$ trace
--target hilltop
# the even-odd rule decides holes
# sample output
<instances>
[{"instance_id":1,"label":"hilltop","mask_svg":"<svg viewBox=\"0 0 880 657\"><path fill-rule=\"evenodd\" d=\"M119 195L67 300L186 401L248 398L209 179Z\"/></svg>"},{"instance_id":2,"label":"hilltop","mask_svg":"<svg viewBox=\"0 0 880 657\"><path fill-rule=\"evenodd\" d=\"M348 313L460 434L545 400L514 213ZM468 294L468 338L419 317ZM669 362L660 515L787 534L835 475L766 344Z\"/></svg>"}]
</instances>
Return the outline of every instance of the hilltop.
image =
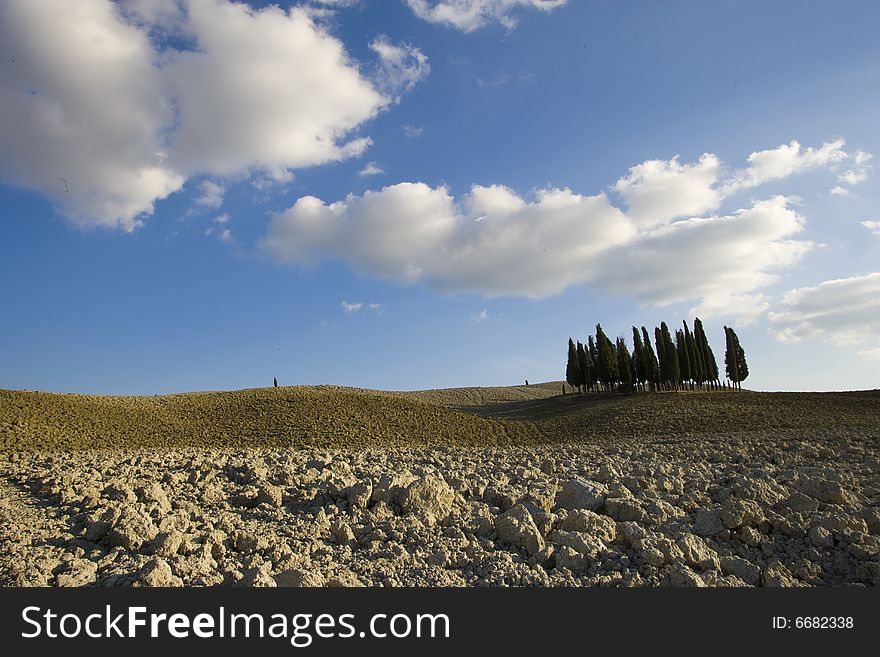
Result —
<instances>
[{"instance_id":1,"label":"hilltop","mask_svg":"<svg viewBox=\"0 0 880 657\"><path fill-rule=\"evenodd\" d=\"M11 451L41 451L119 448L373 448L441 446L476 447L522 446L628 438L673 437L752 430L868 428L880 427L880 391L829 393L688 392L645 394L561 394L561 381L526 386L457 388L409 392L393 392L331 386L303 386L136 397L117 397L0 390L0 449Z\"/></svg>"}]
</instances>

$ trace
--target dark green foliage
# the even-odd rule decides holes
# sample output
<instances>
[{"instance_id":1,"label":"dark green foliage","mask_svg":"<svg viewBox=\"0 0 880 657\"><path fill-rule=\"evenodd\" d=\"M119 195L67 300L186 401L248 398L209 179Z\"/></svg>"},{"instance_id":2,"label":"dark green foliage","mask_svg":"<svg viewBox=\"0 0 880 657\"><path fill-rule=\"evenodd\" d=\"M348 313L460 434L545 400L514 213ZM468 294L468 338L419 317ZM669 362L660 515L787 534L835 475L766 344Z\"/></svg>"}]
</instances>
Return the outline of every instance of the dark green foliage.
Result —
<instances>
[{"instance_id":1,"label":"dark green foliage","mask_svg":"<svg viewBox=\"0 0 880 657\"><path fill-rule=\"evenodd\" d=\"M569 385L573 387L577 387L580 377L579 368L580 366L574 341L570 338L568 348L568 360L566 370L566 380Z\"/></svg>"},{"instance_id":2,"label":"dark green foliage","mask_svg":"<svg viewBox=\"0 0 880 657\"><path fill-rule=\"evenodd\" d=\"M749 374L749 370L744 351L739 342L738 337L734 332L734 339L736 344L737 360L739 370L740 382L745 380Z\"/></svg>"},{"instance_id":3,"label":"dark green foliage","mask_svg":"<svg viewBox=\"0 0 880 657\"><path fill-rule=\"evenodd\" d=\"M642 326L642 331L644 351L645 357L643 361L645 369L645 374L647 379L655 389L659 382L659 364L657 356L654 351L646 327Z\"/></svg>"},{"instance_id":4,"label":"dark green foliage","mask_svg":"<svg viewBox=\"0 0 880 657\"><path fill-rule=\"evenodd\" d=\"M735 384L739 379L735 349L731 335L731 330L726 326L724 327L725 335L725 369L728 380Z\"/></svg>"},{"instance_id":5,"label":"dark green foliage","mask_svg":"<svg viewBox=\"0 0 880 657\"><path fill-rule=\"evenodd\" d=\"M645 364L646 359L645 350L640 334L637 328L633 325L632 330L634 344L633 351L633 379L635 383L644 384L647 380Z\"/></svg>"},{"instance_id":6,"label":"dark green foliage","mask_svg":"<svg viewBox=\"0 0 880 657\"><path fill-rule=\"evenodd\" d=\"M668 327L665 322L661 322L660 333L663 346L663 351L665 362L665 371L663 368L663 361L661 361L661 377L672 387L677 389L680 378L680 367L675 345L670 334Z\"/></svg>"},{"instance_id":7,"label":"dark green foliage","mask_svg":"<svg viewBox=\"0 0 880 657\"><path fill-rule=\"evenodd\" d=\"M584 354L584 358L582 362L582 365L584 373L584 383L587 388L591 389L594 387L596 378L595 371L595 363L588 347L584 347L583 350Z\"/></svg>"},{"instance_id":8,"label":"dark green foliage","mask_svg":"<svg viewBox=\"0 0 880 657\"><path fill-rule=\"evenodd\" d=\"M692 378L691 367L686 338L683 330L677 330L675 339L677 355L680 368L680 377L682 381L690 381Z\"/></svg>"},{"instance_id":9,"label":"dark green foliage","mask_svg":"<svg viewBox=\"0 0 880 657\"><path fill-rule=\"evenodd\" d=\"M695 317L694 324L694 337L697 346L701 351L704 368L704 375L706 380L712 382L719 382L719 372L715 357L706 337L701 320Z\"/></svg>"},{"instance_id":10,"label":"dark green foliage","mask_svg":"<svg viewBox=\"0 0 880 657\"><path fill-rule=\"evenodd\" d=\"M597 373L599 381L604 384L610 391L617 379L617 360L614 346L604 333L600 324L596 325L596 347L598 352L597 369Z\"/></svg>"},{"instance_id":11,"label":"dark green foliage","mask_svg":"<svg viewBox=\"0 0 880 657\"><path fill-rule=\"evenodd\" d=\"M653 344L646 327L632 327L633 349L631 354L623 336L619 337L613 342L607 337L600 324L596 324L596 334L589 336L587 344L575 343L569 338L569 360L566 372L568 383L574 387L602 388L612 391L617 387L632 390L647 389L645 385L649 382L652 390L667 389L678 390L683 382L690 390L709 382L709 388L722 387L714 354L708 342L701 319L694 318L693 333L685 320L673 338L665 321L655 328ZM726 344L725 363L727 376L735 388L749 375L745 354L733 329L725 327Z\"/></svg>"},{"instance_id":12,"label":"dark green foliage","mask_svg":"<svg viewBox=\"0 0 880 657\"><path fill-rule=\"evenodd\" d=\"M686 321L683 322L691 373L691 377L700 387L705 381L704 367L701 352L697 347L694 336L690 331Z\"/></svg>"},{"instance_id":13,"label":"dark green foliage","mask_svg":"<svg viewBox=\"0 0 880 657\"><path fill-rule=\"evenodd\" d=\"M632 387L633 381L631 366L631 356L623 338L619 336L616 341L616 352L618 371L617 380L624 388L628 389Z\"/></svg>"},{"instance_id":14,"label":"dark green foliage","mask_svg":"<svg viewBox=\"0 0 880 657\"><path fill-rule=\"evenodd\" d=\"M739 388L741 381L745 379L748 375L748 367L745 359L745 355L738 338L733 328L724 326L726 340L725 363L727 377L732 383L735 388Z\"/></svg>"},{"instance_id":15,"label":"dark green foliage","mask_svg":"<svg viewBox=\"0 0 880 657\"><path fill-rule=\"evenodd\" d=\"M654 332L655 345L657 350L658 363L659 365L658 380L663 384L667 383L668 365L665 350L666 345L659 327L655 327Z\"/></svg>"},{"instance_id":16,"label":"dark green foliage","mask_svg":"<svg viewBox=\"0 0 880 657\"><path fill-rule=\"evenodd\" d=\"M595 387L599 381L598 376L598 351L594 341L593 336L588 336L588 352L590 357L590 361L592 365L590 372L590 380L589 384L591 388Z\"/></svg>"},{"instance_id":17,"label":"dark green foliage","mask_svg":"<svg viewBox=\"0 0 880 657\"><path fill-rule=\"evenodd\" d=\"M579 371L578 386L585 388L587 384L587 379L588 365L585 354L585 351L582 344L578 340L576 348L577 358L578 356Z\"/></svg>"}]
</instances>

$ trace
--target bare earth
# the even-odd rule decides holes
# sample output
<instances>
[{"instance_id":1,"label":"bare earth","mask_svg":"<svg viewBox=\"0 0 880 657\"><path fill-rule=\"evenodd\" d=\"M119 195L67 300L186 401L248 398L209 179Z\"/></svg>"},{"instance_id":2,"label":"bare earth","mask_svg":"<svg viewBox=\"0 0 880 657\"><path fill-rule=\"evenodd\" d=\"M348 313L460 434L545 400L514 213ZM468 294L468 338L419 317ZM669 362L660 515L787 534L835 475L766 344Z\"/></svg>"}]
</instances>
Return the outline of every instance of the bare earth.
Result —
<instances>
[{"instance_id":1,"label":"bare earth","mask_svg":"<svg viewBox=\"0 0 880 657\"><path fill-rule=\"evenodd\" d=\"M402 586L732 586L877 585L880 577L880 393L667 393L647 395L562 395L560 382L527 386L390 393L323 386L125 398L0 391L0 584L31 586Z\"/></svg>"}]
</instances>

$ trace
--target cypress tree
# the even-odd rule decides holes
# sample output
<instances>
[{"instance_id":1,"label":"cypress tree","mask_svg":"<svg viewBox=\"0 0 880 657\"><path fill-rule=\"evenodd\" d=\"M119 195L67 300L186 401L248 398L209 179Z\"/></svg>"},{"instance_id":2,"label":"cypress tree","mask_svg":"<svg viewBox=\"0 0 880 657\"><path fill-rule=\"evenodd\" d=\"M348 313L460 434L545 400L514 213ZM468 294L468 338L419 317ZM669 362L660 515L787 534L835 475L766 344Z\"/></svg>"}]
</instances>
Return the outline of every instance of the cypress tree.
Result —
<instances>
[{"instance_id":1,"label":"cypress tree","mask_svg":"<svg viewBox=\"0 0 880 657\"><path fill-rule=\"evenodd\" d=\"M578 385L585 393L587 382L587 378L588 366L583 345L578 340L576 348L576 351L578 359L579 372Z\"/></svg>"},{"instance_id":2,"label":"cypress tree","mask_svg":"<svg viewBox=\"0 0 880 657\"><path fill-rule=\"evenodd\" d=\"M692 378L701 389L704 381L704 368L700 350L698 349L693 335L690 331L686 321L683 321L684 331L689 359Z\"/></svg>"},{"instance_id":3,"label":"cypress tree","mask_svg":"<svg viewBox=\"0 0 880 657\"><path fill-rule=\"evenodd\" d=\"M623 337L616 338L616 344L618 371L617 379L624 390L632 388L633 382L631 364L631 357Z\"/></svg>"},{"instance_id":4,"label":"cypress tree","mask_svg":"<svg viewBox=\"0 0 880 657\"><path fill-rule=\"evenodd\" d=\"M658 360L651 343L646 327L643 326L641 330L642 331L644 351L645 356L644 360L645 374L648 380L651 384L652 389L656 391L659 380L659 365Z\"/></svg>"},{"instance_id":5,"label":"cypress tree","mask_svg":"<svg viewBox=\"0 0 880 657\"><path fill-rule=\"evenodd\" d=\"M674 389L678 389L678 385L680 380L680 366L675 344L672 339L668 327L665 322L661 322L661 333L664 344L664 353L666 357L668 370L667 377Z\"/></svg>"},{"instance_id":6,"label":"cypress tree","mask_svg":"<svg viewBox=\"0 0 880 657\"><path fill-rule=\"evenodd\" d=\"M566 370L566 380L568 384L574 388L578 385L579 375L578 371L579 365L576 348L573 340L570 337L568 348L568 358Z\"/></svg>"},{"instance_id":7,"label":"cypress tree","mask_svg":"<svg viewBox=\"0 0 880 657\"><path fill-rule=\"evenodd\" d=\"M612 389L620 377L619 367L615 343L614 343L605 335L606 347L611 355L610 361L611 367L611 375Z\"/></svg>"},{"instance_id":8,"label":"cypress tree","mask_svg":"<svg viewBox=\"0 0 880 657\"><path fill-rule=\"evenodd\" d=\"M676 330L676 349L680 367L680 376L682 382L687 382L692 379L692 375L689 355L685 336L683 330Z\"/></svg>"},{"instance_id":9,"label":"cypress tree","mask_svg":"<svg viewBox=\"0 0 880 657\"><path fill-rule=\"evenodd\" d=\"M744 351L741 346L738 337L733 328L724 326L725 330L727 348L725 355L725 363L728 377L737 389L741 389L741 383L748 375L748 366L745 357Z\"/></svg>"},{"instance_id":10,"label":"cypress tree","mask_svg":"<svg viewBox=\"0 0 880 657\"><path fill-rule=\"evenodd\" d=\"M746 360L744 351L741 346L738 337L732 329L731 330L735 343L740 383L748 377L749 373L748 365Z\"/></svg>"},{"instance_id":11,"label":"cypress tree","mask_svg":"<svg viewBox=\"0 0 880 657\"><path fill-rule=\"evenodd\" d=\"M588 351L590 355L592 366L590 373L590 387L598 390L598 369L599 365L598 352L594 341L593 336L588 336Z\"/></svg>"},{"instance_id":12,"label":"cypress tree","mask_svg":"<svg viewBox=\"0 0 880 657\"><path fill-rule=\"evenodd\" d=\"M584 346L583 350L584 354L583 364L584 368L584 383L586 388L592 389L595 376L595 365L591 354L588 347Z\"/></svg>"},{"instance_id":13,"label":"cypress tree","mask_svg":"<svg viewBox=\"0 0 880 657\"><path fill-rule=\"evenodd\" d=\"M615 352L612 344L605 334L600 324L596 325L596 343L598 354L597 369L598 379L607 386L609 391L613 390L613 384L617 377L617 361Z\"/></svg>"},{"instance_id":14,"label":"cypress tree","mask_svg":"<svg viewBox=\"0 0 880 657\"><path fill-rule=\"evenodd\" d=\"M633 375L634 383L639 384L643 387L647 379L645 364L646 359L644 346L641 339L641 336L637 328L633 325L632 332L634 344L633 353Z\"/></svg>"},{"instance_id":15,"label":"cypress tree","mask_svg":"<svg viewBox=\"0 0 880 657\"><path fill-rule=\"evenodd\" d=\"M659 368L659 381L665 386L668 382L669 367L667 362L666 347L660 327L655 327L654 332Z\"/></svg>"},{"instance_id":16,"label":"cypress tree","mask_svg":"<svg viewBox=\"0 0 880 657\"><path fill-rule=\"evenodd\" d=\"M727 378L732 384L735 388L739 380L739 374L738 370L735 345L732 338L732 330L724 326L726 346L724 359Z\"/></svg>"},{"instance_id":17,"label":"cypress tree","mask_svg":"<svg viewBox=\"0 0 880 657\"><path fill-rule=\"evenodd\" d=\"M719 382L719 371L715 357L707 338L701 320L695 317L694 324L694 333L696 345L701 351L704 368L704 375L706 380L717 386Z\"/></svg>"}]
</instances>

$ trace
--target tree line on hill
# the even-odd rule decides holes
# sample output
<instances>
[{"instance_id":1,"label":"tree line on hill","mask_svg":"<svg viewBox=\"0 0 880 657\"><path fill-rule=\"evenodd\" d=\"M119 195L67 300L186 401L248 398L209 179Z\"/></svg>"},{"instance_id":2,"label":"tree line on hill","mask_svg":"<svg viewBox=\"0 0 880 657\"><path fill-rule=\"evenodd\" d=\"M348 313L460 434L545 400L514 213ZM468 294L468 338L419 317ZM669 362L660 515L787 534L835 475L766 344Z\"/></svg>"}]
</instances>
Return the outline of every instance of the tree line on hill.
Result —
<instances>
[{"instance_id":1,"label":"tree line on hill","mask_svg":"<svg viewBox=\"0 0 880 657\"><path fill-rule=\"evenodd\" d=\"M729 383L722 383L716 359L699 318L695 318L692 332L685 320L682 329L676 330L674 341L666 322L655 328L653 346L647 327L632 327L633 349L631 353L624 336L618 336L613 344L604 332L600 324L596 324L596 334L589 336L586 345L569 338L566 380L570 386L581 391L657 391L661 390L741 388L741 382L747 378L749 371L744 351L734 330L726 326L725 374Z\"/></svg>"}]
</instances>

